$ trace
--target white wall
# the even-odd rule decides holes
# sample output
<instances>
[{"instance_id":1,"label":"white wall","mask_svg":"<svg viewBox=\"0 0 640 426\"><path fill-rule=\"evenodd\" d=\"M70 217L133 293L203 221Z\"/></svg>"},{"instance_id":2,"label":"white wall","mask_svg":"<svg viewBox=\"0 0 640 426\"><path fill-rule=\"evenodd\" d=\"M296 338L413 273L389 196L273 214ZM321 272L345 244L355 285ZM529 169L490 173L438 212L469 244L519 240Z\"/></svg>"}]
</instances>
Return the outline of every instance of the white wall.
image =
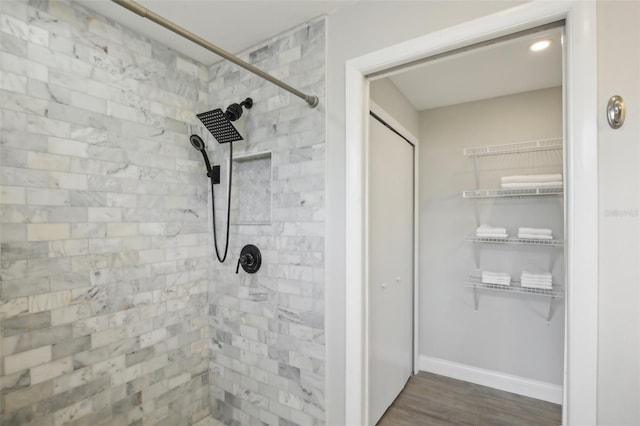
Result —
<instances>
[{"instance_id":1,"label":"white wall","mask_svg":"<svg viewBox=\"0 0 640 426\"><path fill-rule=\"evenodd\" d=\"M558 137L562 136L562 89L558 87L537 91L422 111L420 117L420 356L436 358L558 385L563 382L564 300L558 301L551 323L545 322L550 300L546 297L479 291L479 309L474 314L472 290L463 286L464 280L475 271L477 259L481 269L511 273L512 279L518 279L522 271L553 273L554 283L564 284L564 265L562 248L489 244L475 244L464 241L464 236L474 233L476 226L476 206L479 222L508 227L511 236L516 236L518 226L551 228L556 238L563 239L563 197L553 196L489 199L476 201L462 198L462 191L474 188L473 158L463 157L463 148ZM535 173L562 173L562 151L545 151L543 152L485 157L478 159L480 188L499 188L500 176Z\"/></svg>"},{"instance_id":2,"label":"white wall","mask_svg":"<svg viewBox=\"0 0 640 426\"><path fill-rule=\"evenodd\" d=\"M640 424L640 314L639 233L640 161L640 83L640 4L636 1L618 2L598 2L598 40L599 106L603 112L599 117L599 166L600 180L599 195L600 209L599 288L598 424L635 425ZM610 95L623 95L628 110L626 123L618 130L611 129L606 122L604 111Z\"/></svg>"},{"instance_id":3,"label":"white wall","mask_svg":"<svg viewBox=\"0 0 640 426\"><path fill-rule=\"evenodd\" d=\"M327 424L340 424L344 423L344 363L345 279L345 121L345 61L437 30L516 6L517 2L456 2L435 1L431 2L358 2L328 17L327 85L327 273L326 280ZM599 405L601 423L615 423L616 410L629 409L631 423L640 423L638 415L640 380L637 364L631 361L627 370L614 371L620 354L627 354L630 360L639 360L637 342L640 338L638 282L638 253L636 248L634 261L610 265L605 264L622 251L620 241L632 246L628 256L633 257L634 244L638 243L637 219L629 218L629 226L613 227L614 223L623 222L620 218L605 218L605 207L639 207L631 196L625 202L623 196L611 202L600 196L601 233L600 268L601 293L599 315L600 322ZM617 157L600 165L601 190L638 185L637 171L640 167L636 144L640 137L638 128L631 128L633 122L638 123L639 97L637 85L639 51L637 46L639 22L637 3L632 2L599 2L598 19L604 23L597 30L602 47L599 51L599 64L601 97L599 107L601 156L606 152ZM620 89L631 109L626 129L613 133L603 126L604 99ZM612 49L611 36L630 45L623 50ZM616 379L628 393L623 396L616 384ZM617 326L622 332L607 336ZM621 164L632 163L624 168L616 166L616 160ZM608 10L615 16L606 17ZM618 312L627 314L619 317Z\"/></svg>"},{"instance_id":4,"label":"white wall","mask_svg":"<svg viewBox=\"0 0 640 426\"><path fill-rule=\"evenodd\" d=\"M326 304L327 308L326 323L326 366L327 424L333 425L344 424L345 379L345 336L344 332L345 310L345 255L345 61L428 33L516 6L520 2L512 1L455 1L388 1L384 2L357 2L328 16L327 75L327 246Z\"/></svg>"},{"instance_id":5,"label":"white wall","mask_svg":"<svg viewBox=\"0 0 640 426\"><path fill-rule=\"evenodd\" d=\"M389 78L385 78L371 82L370 87L370 99L384 110L393 116L396 121L414 136L417 136L419 131L419 116L418 112L415 108L406 98Z\"/></svg>"}]
</instances>

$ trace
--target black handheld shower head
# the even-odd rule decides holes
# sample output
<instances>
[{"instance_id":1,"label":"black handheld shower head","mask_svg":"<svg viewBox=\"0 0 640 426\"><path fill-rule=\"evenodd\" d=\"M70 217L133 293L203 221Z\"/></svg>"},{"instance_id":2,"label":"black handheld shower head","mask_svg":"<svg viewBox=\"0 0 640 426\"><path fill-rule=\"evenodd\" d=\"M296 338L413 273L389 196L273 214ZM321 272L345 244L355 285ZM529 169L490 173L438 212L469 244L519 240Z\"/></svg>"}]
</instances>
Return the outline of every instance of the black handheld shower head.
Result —
<instances>
[{"instance_id":1,"label":"black handheld shower head","mask_svg":"<svg viewBox=\"0 0 640 426\"><path fill-rule=\"evenodd\" d=\"M243 106L247 109L251 108L253 104L253 100L250 98L248 98L239 104L235 103L229 105L225 113L225 117L230 121L236 121L241 117L243 112L242 108Z\"/></svg>"},{"instance_id":2,"label":"black handheld shower head","mask_svg":"<svg viewBox=\"0 0 640 426\"><path fill-rule=\"evenodd\" d=\"M212 169L208 156L205 149L205 144L201 137L193 133L190 137L190 143L194 148L202 153L205 163L207 171L207 176L211 177L211 173Z\"/></svg>"},{"instance_id":3,"label":"black handheld shower head","mask_svg":"<svg viewBox=\"0 0 640 426\"><path fill-rule=\"evenodd\" d=\"M205 150L205 146L204 142L201 138L201 137L195 134L194 134L190 136L190 142L193 147L197 150L199 151L203 151Z\"/></svg>"}]
</instances>

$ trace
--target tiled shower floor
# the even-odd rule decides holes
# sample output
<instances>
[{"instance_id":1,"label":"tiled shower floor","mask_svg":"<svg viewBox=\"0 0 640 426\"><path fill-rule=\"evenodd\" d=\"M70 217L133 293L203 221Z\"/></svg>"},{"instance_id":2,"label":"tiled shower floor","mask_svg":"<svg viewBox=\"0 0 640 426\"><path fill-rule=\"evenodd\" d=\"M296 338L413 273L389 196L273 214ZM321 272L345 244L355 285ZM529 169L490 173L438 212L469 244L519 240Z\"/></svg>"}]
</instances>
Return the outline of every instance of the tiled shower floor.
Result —
<instances>
[{"instance_id":1,"label":"tiled shower floor","mask_svg":"<svg viewBox=\"0 0 640 426\"><path fill-rule=\"evenodd\" d=\"M192 426L223 426L225 425L212 417L207 417Z\"/></svg>"}]
</instances>

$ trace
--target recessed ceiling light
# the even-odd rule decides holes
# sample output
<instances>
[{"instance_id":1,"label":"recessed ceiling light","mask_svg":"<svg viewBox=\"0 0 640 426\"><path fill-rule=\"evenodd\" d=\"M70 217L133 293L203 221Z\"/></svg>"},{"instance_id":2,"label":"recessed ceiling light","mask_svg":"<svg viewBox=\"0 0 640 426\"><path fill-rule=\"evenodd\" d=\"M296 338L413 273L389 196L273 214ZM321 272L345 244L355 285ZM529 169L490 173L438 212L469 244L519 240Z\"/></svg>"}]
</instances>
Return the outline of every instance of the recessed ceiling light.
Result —
<instances>
[{"instance_id":1,"label":"recessed ceiling light","mask_svg":"<svg viewBox=\"0 0 640 426\"><path fill-rule=\"evenodd\" d=\"M549 47L551 43L551 41L547 39L543 40L540 40L535 42L530 46L530 50L535 52L543 50Z\"/></svg>"}]
</instances>

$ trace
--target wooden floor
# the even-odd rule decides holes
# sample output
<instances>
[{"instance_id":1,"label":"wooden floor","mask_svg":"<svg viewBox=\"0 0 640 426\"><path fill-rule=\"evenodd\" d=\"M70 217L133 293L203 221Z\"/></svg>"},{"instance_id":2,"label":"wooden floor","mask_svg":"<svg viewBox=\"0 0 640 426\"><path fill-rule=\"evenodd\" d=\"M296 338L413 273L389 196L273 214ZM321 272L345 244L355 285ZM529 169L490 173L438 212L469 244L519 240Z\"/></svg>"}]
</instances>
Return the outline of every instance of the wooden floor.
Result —
<instances>
[{"instance_id":1,"label":"wooden floor","mask_svg":"<svg viewBox=\"0 0 640 426\"><path fill-rule=\"evenodd\" d=\"M378 425L385 426L448 425L490 425L494 426L503 425L561 425L561 405L554 404L482 386L429 373L421 372L412 377L396 400L379 421Z\"/></svg>"}]
</instances>

